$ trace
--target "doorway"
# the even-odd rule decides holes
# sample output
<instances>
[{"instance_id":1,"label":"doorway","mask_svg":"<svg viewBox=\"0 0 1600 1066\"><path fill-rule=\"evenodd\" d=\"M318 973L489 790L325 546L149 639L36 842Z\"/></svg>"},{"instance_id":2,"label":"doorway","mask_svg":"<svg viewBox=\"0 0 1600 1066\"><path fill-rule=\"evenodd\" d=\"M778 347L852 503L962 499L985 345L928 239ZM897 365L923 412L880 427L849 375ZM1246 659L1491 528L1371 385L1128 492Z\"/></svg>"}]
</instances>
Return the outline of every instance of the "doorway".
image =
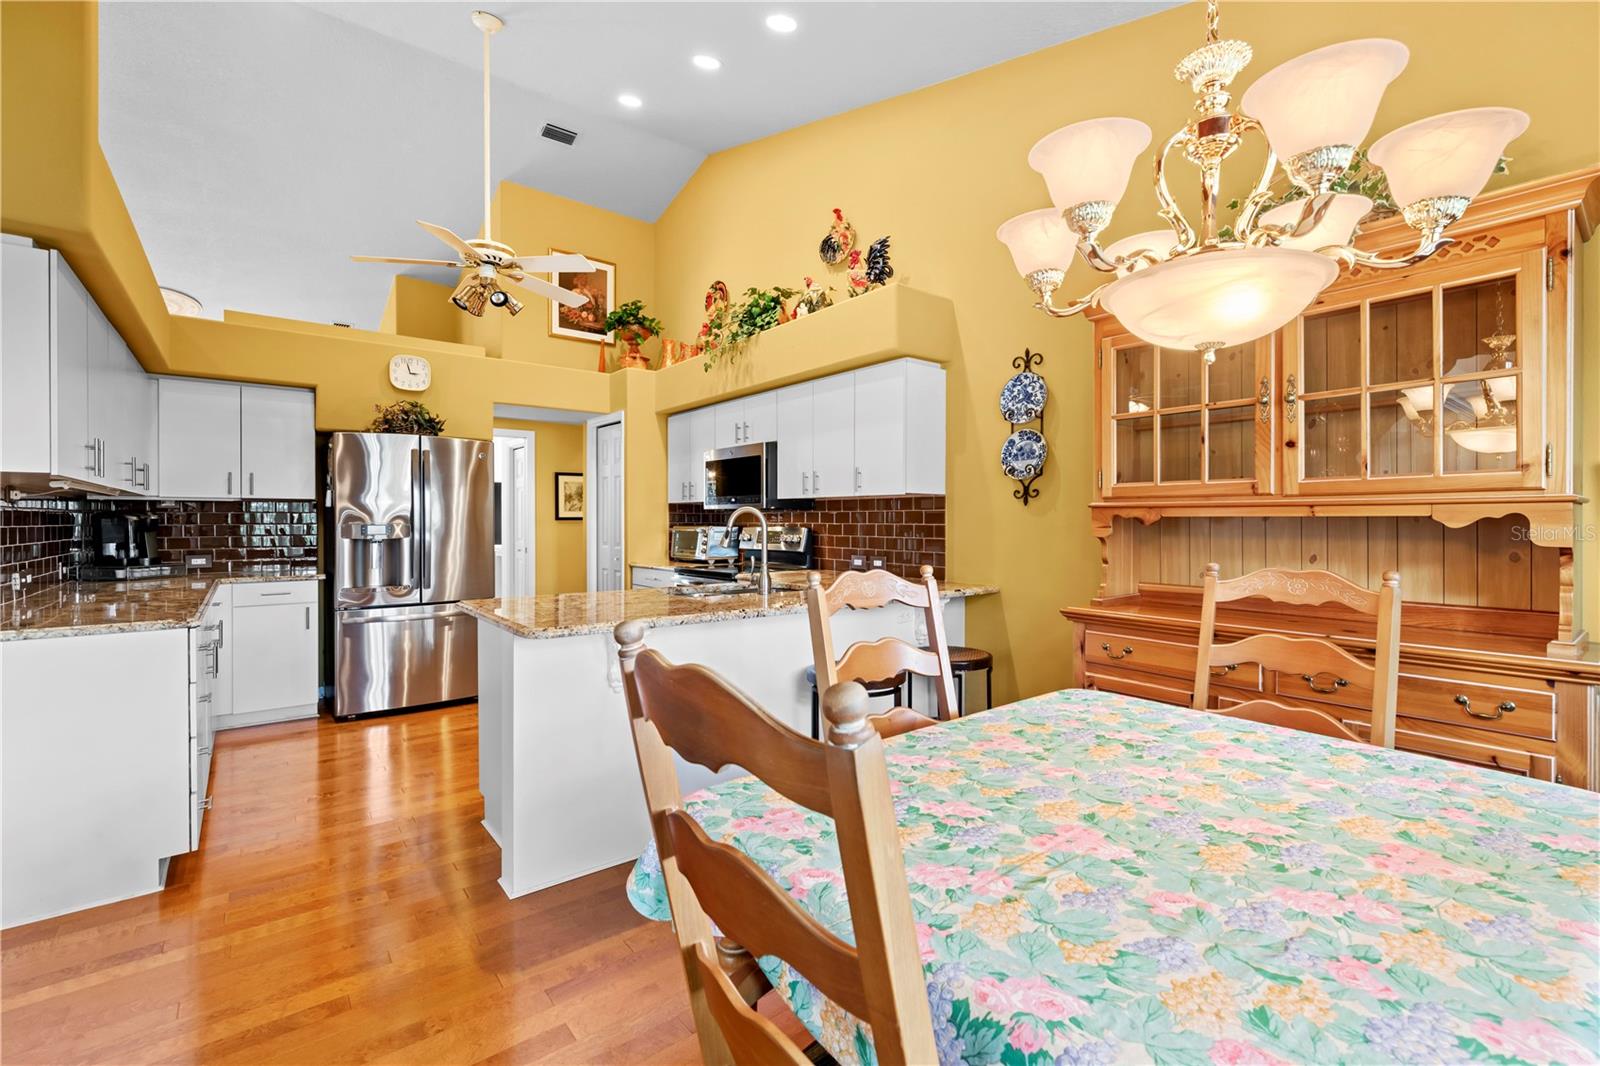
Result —
<instances>
[{"instance_id":1,"label":"doorway","mask_svg":"<svg viewBox=\"0 0 1600 1066\"><path fill-rule=\"evenodd\" d=\"M587 492L592 519L588 524L588 586L590 591L620 590L626 587L624 559L624 430L622 414L618 413L590 420L587 430L589 459Z\"/></svg>"},{"instance_id":2,"label":"doorway","mask_svg":"<svg viewBox=\"0 0 1600 1066\"><path fill-rule=\"evenodd\" d=\"M532 431L496 429L493 434L494 455L495 525L495 595L501 597L533 596L535 592L535 534L533 482L535 435Z\"/></svg>"}]
</instances>

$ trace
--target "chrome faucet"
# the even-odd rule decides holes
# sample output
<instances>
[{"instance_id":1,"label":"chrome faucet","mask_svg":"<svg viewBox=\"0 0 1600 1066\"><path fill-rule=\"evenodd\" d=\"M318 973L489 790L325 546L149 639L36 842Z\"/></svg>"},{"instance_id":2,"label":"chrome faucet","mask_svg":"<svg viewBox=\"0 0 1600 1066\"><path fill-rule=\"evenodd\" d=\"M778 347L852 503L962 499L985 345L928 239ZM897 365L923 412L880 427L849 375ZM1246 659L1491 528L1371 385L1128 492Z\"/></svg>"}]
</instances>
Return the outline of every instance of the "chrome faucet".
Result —
<instances>
[{"instance_id":1,"label":"chrome faucet","mask_svg":"<svg viewBox=\"0 0 1600 1066\"><path fill-rule=\"evenodd\" d=\"M746 505L738 508L730 516L726 527L728 534L733 535L738 528L738 520L747 512L754 515L760 522L760 572L757 588L764 596L770 592L770 579L768 565L768 525L764 514L757 508Z\"/></svg>"}]
</instances>

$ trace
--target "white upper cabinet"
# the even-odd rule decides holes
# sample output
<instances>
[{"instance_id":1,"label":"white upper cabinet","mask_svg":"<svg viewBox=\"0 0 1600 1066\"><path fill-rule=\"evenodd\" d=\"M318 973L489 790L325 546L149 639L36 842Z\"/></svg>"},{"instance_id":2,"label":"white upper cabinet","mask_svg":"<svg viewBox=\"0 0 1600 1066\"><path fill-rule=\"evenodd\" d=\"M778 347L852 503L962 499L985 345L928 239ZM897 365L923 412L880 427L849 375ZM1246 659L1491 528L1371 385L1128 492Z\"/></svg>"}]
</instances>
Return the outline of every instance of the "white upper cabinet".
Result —
<instances>
[{"instance_id":1,"label":"white upper cabinet","mask_svg":"<svg viewBox=\"0 0 1600 1066\"><path fill-rule=\"evenodd\" d=\"M667 422L667 503L685 503L689 498L688 454L689 445L688 412L669 416Z\"/></svg>"},{"instance_id":2,"label":"white upper cabinet","mask_svg":"<svg viewBox=\"0 0 1600 1066\"><path fill-rule=\"evenodd\" d=\"M159 494L167 499L238 497L242 494L240 472L241 386L235 383L162 377L158 385L159 421ZM309 451L314 444L307 440L300 445Z\"/></svg>"},{"instance_id":3,"label":"white upper cabinet","mask_svg":"<svg viewBox=\"0 0 1600 1066\"><path fill-rule=\"evenodd\" d=\"M155 410L152 384L124 341L100 311L60 254L8 237L3 241L3 345L0 349L0 392L4 425L0 433L0 471L27 479L70 479L85 486L135 495L149 491L152 480L146 462L153 467Z\"/></svg>"},{"instance_id":4,"label":"white upper cabinet","mask_svg":"<svg viewBox=\"0 0 1600 1066\"><path fill-rule=\"evenodd\" d=\"M669 416L667 426L668 440L667 499L669 503L704 502L704 454L717 448L717 407L708 407Z\"/></svg>"},{"instance_id":5,"label":"white upper cabinet","mask_svg":"<svg viewBox=\"0 0 1600 1066\"><path fill-rule=\"evenodd\" d=\"M945 493L945 373L940 367L914 360L901 360L855 371L855 453L854 494L869 496Z\"/></svg>"},{"instance_id":6,"label":"white upper cabinet","mask_svg":"<svg viewBox=\"0 0 1600 1066\"><path fill-rule=\"evenodd\" d=\"M813 454L813 382L805 382L775 391L775 438L778 444L776 455L777 467L777 493L783 499L799 499L811 496L811 477Z\"/></svg>"},{"instance_id":7,"label":"white upper cabinet","mask_svg":"<svg viewBox=\"0 0 1600 1066\"><path fill-rule=\"evenodd\" d=\"M856 416L854 373L823 378L813 382L813 432L810 495L814 497L841 497L855 495L855 439Z\"/></svg>"},{"instance_id":8,"label":"white upper cabinet","mask_svg":"<svg viewBox=\"0 0 1600 1066\"><path fill-rule=\"evenodd\" d=\"M717 449L775 441L777 426L777 392L766 392L725 402L712 407L715 439L713 447Z\"/></svg>"},{"instance_id":9,"label":"white upper cabinet","mask_svg":"<svg viewBox=\"0 0 1600 1066\"><path fill-rule=\"evenodd\" d=\"M305 390L246 385L240 387L240 445L242 493L247 498L285 499L307 499L315 497L314 447L314 393Z\"/></svg>"}]
</instances>

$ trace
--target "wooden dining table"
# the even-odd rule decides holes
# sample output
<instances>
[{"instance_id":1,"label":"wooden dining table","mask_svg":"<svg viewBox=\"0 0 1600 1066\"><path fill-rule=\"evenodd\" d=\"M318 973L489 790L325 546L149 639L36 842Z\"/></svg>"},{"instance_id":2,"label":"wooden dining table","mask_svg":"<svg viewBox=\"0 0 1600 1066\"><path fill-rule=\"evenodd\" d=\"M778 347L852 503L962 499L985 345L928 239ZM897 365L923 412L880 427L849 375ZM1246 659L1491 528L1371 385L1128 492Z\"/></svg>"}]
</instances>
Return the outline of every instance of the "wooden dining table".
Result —
<instances>
[{"instance_id":1,"label":"wooden dining table","mask_svg":"<svg viewBox=\"0 0 1600 1066\"><path fill-rule=\"evenodd\" d=\"M1132 1062L1183 1064L1537 1062L1600 1062L1600 796L1586 791L1106 693L1066 689L895 738L886 745L894 801L941 1063L1072 1066ZM849 941L850 922L832 824L744 776L687 797L686 806L710 835L749 853L827 928ZM870 1034L779 959L760 962L781 997L839 1064L872 1062ZM647 918L671 917L653 847L635 864L628 897Z\"/></svg>"}]
</instances>

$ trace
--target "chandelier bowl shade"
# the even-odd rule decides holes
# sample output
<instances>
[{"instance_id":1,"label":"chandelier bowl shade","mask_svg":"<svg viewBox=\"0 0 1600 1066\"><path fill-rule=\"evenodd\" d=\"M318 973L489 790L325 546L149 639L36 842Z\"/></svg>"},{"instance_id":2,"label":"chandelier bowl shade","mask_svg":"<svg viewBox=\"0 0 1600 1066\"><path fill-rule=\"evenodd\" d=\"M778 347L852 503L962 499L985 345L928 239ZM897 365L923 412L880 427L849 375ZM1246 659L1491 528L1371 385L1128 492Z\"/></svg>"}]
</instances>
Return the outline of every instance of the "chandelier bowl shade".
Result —
<instances>
[{"instance_id":1,"label":"chandelier bowl shade","mask_svg":"<svg viewBox=\"0 0 1600 1066\"><path fill-rule=\"evenodd\" d=\"M1071 266L1078 238L1066 224L1059 209L1046 208L1020 214L1001 224L996 231L996 237L1007 246L1017 270L1024 277L1040 270L1065 270Z\"/></svg>"},{"instance_id":2,"label":"chandelier bowl shade","mask_svg":"<svg viewBox=\"0 0 1600 1066\"><path fill-rule=\"evenodd\" d=\"M1485 107L1455 111L1419 120L1388 133L1373 144L1368 154L1370 161L1384 169L1394 201L1403 208L1435 196L1473 198L1485 187L1506 145L1526 130L1530 118L1522 111L1510 108Z\"/></svg>"},{"instance_id":3,"label":"chandelier bowl shade","mask_svg":"<svg viewBox=\"0 0 1600 1066\"><path fill-rule=\"evenodd\" d=\"M1279 246L1314 251L1321 248L1346 245L1352 240L1357 224L1372 210L1373 202L1368 197L1356 194L1340 193L1332 194L1332 200L1321 220L1304 235L1279 238ZM1288 202L1263 213L1259 221L1267 225L1290 226L1296 223L1305 207L1305 201L1301 199Z\"/></svg>"},{"instance_id":4,"label":"chandelier bowl shade","mask_svg":"<svg viewBox=\"0 0 1600 1066\"><path fill-rule=\"evenodd\" d=\"M1170 251L1179 244L1178 235L1170 228L1140 232L1120 239L1107 246L1103 253L1105 257L1114 261L1119 258L1130 256L1142 251L1149 252L1160 258L1166 258Z\"/></svg>"},{"instance_id":5,"label":"chandelier bowl shade","mask_svg":"<svg viewBox=\"0 0 1600 1066\"><path fill-rule=\"evenodd\" d=\"M1124 194L1134 161L1150 144L1152 135L1149 127L1139 120L1112 117L1089 120L1062 127L1039 140L1028 153L1028 165L1044 177L1052 202L1062 210L1087 202L1105 201L1115 205Z\"/></svg>"},{"instance_id":6,"label":"chandelier bowl shade","mask_svg":"<svg viewBox=\"0 0 1600 1066\"><path fill-rule=\"evenodd\" d=\"M1259 338L1285 325L1308 306L1337 275L1339 265L1328 257L1300 249L1263 247L1199 253L1180 257L1131 273L1108 285L1098 301L1140 339L1157 346L1174 349L1228 347Z\"/></svg>"},{"instance_id":7,"label":"chandelier bowl shade","mask_svg":"<svg viewBox=\"0 0 1600 1066\"><path fill-rule=\"evenodd\" d=\"M1479 454L1497 454L1515 452L1517 444L1517 426L1513 423L1508 425L1498 425L1452 428L1447 431L1450 438L1460 447Z\"/></svg>"},{"instance_id":8,"label":"chandelier bowl shade","mask_svg":"<svg viewBox=\"0 0 1600 1066\"><path fill-rule=\"evenodd\" d=\"M1384 39L1361 39L1325 46L1278 65L1256 80L1241 98L1242 110L1262 123L1271 146L1280 159L1287 160L1312 149L1327 146L1358 146L1367 136L1386 87L1405 68L1410 52L1401 42Z\"/></svg>"}]
</instances>

